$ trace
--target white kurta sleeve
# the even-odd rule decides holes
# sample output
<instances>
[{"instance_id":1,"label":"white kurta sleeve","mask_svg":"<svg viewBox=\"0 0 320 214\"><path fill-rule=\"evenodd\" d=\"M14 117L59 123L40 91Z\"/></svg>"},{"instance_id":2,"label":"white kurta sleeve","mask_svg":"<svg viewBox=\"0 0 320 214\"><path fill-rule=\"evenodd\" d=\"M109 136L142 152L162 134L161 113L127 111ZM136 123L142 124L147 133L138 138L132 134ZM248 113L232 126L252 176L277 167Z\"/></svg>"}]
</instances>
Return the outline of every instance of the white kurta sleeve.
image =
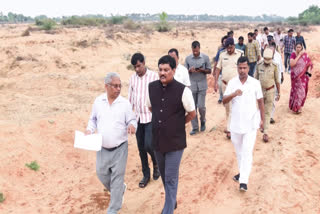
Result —
<instances>
[{"instance_id":1,"label":"white kurta sleeve","mask_svg":"<svg viewBox=\"0 0 320 214\"><path fill-rule=\"evenodd\" d=\"M184 108L187 112L191 112L195 110L195 105L191 90L187 87L185 87L185 88L182 95L182 101Z\"/></svg>"}]
</instances>

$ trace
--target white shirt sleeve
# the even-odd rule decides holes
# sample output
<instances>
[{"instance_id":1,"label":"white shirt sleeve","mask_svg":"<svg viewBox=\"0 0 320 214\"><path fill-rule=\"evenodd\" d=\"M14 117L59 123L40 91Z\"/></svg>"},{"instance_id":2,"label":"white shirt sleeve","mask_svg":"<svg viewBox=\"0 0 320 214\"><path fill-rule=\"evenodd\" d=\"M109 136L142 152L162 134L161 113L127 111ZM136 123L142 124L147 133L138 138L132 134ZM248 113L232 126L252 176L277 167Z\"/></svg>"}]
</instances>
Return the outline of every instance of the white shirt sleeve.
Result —
<instances>
[{"instance_id":1,"label":"white shirt sleeve","mask_svg":"<svg viewBox=\"0 0 320 214\"><path fill-rule=\"evenodd\" d=\"M88 130L92 133L94 133L97 128L97 112L96 107L97 103L97 99L96 99L92 107L92 109L88 123L86 130Z\"/></svg>"},{"instance_id":2,"label":"white shirt sleeve","mask_svg":"<svg viewBox=\"0 0 320 214\"><path fill-rule=\"evenodd\" d=\"M125 115L126 113L126 123L128 127L130 124L134 126L136 130L137 128L137 123L135 114L132 109L130 102L128 100L127 107Z\"/></svg>"},{"instance_id":3,"label":"white shirt sleeve","mask_svg":"<svg viewBox=\"0 0 320 214\"><path fill-rule=\"evenodd\" d=\"M185 87L185 88L182 95L182 101L184 108L187 112L191 112L195 110L195 105L191 90L187 87Z\"/></svg>"},{"instance_id":4,"label":"white shirt sleeve","mask_svg":"<svg viewBox=\"0 0 320 214\"><path fill-rule=\"evenodd\" d=\"M233 94L232 87L232 82L231 79L227 85L226 89L223 95L223 96L227 96L231 94L232 92Z\"/></svg>"},{"instance_id":5,"label":"white shirt sleeve","mask_svg":"<svg viewBox=\"0 0 320 214\"><path fill-rule=\"evenodd\" d=\"M188 70L184 67L183 66L184 70L183 68L184 72L184 82L185 86L191 87L189 86L191 86L189 74Z\"/></svg>"},{"instance_id":6,"label":"white shirt sleeve","mask_svg":"<svg viewBox=\"0 0 320 214\"><path fill-rule=\"evenodd\" d=\"M259 81L257 81L256 92L256 98L257 100L263 98L263 95L261 85Z\"/></svg>"}]
</instances>

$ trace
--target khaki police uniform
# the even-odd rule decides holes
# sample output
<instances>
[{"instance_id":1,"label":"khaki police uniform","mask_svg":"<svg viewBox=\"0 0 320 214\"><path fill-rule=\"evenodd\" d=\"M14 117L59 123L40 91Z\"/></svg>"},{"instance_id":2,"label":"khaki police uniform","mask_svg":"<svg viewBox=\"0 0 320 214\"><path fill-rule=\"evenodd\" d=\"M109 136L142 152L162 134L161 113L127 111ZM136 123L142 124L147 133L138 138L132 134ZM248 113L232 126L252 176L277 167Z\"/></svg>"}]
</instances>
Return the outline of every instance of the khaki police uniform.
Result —
<instances>
[{"instance_id":1,"label":"khaki police uniform","mask_svg":"<svg viewBox=\"0 0 320 214\"><path fill-rule=\"evenodd\" d=\"M265 64L262 60L257 66L255 74L255 78L259 80L261 84L264 100L265 117L264 124L264 134L268 134L268 129L270 121L272 109L275 93L276 87L276 83L280 84L278 70L277 66L278 65L273 62L269 64Z\"/></svg>"},{"instance_id":2,"label":"khaki police uniform","mask_svg":"<svg viewBox=\"0 0 320 214\"><path fill-rule=\"evenodd\" d=\"M225 91L229 80L230 80L238 75L237 66L237 62L239 58L243 55L244 55L242 50L235 49L234 53L230 55L227 51L222 52L220 55L219 60L217 66L218 69L221 70L222 78L221 76L222 84L222 89L223 95ZM229 126L230 128L230 118L231 104L230 106L229 103L224 105L226 110L227 126L227 130L230 131Z\"/></svg>"}]
</instances>

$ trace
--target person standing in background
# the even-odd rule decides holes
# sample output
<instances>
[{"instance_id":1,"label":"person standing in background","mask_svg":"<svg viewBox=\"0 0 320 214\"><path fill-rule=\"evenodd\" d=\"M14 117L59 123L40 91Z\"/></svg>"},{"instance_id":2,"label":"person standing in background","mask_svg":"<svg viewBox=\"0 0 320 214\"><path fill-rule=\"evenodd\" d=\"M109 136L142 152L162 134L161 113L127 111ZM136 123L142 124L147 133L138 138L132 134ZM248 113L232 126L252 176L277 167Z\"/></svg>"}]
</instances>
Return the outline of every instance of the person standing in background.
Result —
<instances>
[{"instance_id":1,"label":"person standing in background","mask_svg":"<svg viewBox=\"0 0 320 214\"><path fill-rule=\"evenodd\" d=\"M290 57L292 53L294 50L295 44L296 46L296 41L293 35L294 30L293 29L289 29L288 32L288 36L287 34L284 38L284 45L282 49L282 52L284 52L284 59L285 72L286 72L290 73L290 65L289 60L290 62ZM284 51L283 50L284 48Z\"/></svg>"},{"instance_id":2,"label":"person standing in background","mask_svg":"<svg viewBox=\"0 0 320 214\"><path fill-rule=\"evenodd\" d=\"M174 58L176 62L176 66L177 66L175 71L174 78L179 82L183 84L188 87L190 87L191 86L189 74L188 70L183 66L184 65L179 64L179 53L177 49L173 48L168 51L168 55L169 55Z\"/></svg>"},{"instance_id":3,"label":"person standing in background","mask_svg":"<svg viewBox=\"0 0 320 214\"><path fill-rule=\"evenodd\" d=\"M259 61L261 57L261 53L258 42L255 40L253 40L254 34L255 33L249 32L248 35L248 42L246 46L245 56L248 58L249 62L249 76L253 77L255 72L256 65Z\"/></svg>"},{"instance_id":4,"label":"person standing in background","mask_svg":"<svg viewBox=\"0 0 320 214\"><path fill-rule=\"evenodd\" d=\"M188 56L185 60L185 66L189 72L191 84L191 89L193 96L196 108L196 112L199 110L201 126L201 132L205 131L206 127L206 108L205 103L207 88L208 88L206 75L211 73L211 63L208 56L206 54L200 53L200 44L198 41L194 41L191 46L192 50L192 54ZM192 130L189 135L196 135L199 131L199 124L197 115L196 113L196 117L191 121L192 125Z\"/></svg>"},{"instance_id":5,"label":"person standing in background","mask_svg":"<svg viewBox=\"0 0 320 214\"><path fill-rule=\"evenodd\" d=\"M303 45L304 49L305 50L306 50L306 46L305 41L303 36L301 36L301 31L299 31L301 30L297 31L297 36L295 37L296 41L297 44L299 42Z\"/></svg>"},{"instance_id":6,"label":"person standing in background","mask_svg":"<svg viewBox=\"0 0 320 214\"><path fill-rule=\"evenodd\" d=\"M222 89L223 93L224 93L228 84L229 80L236 76L237 76L237 61L241 55L242 57L244 53L240 50L236 50L233 38L228 38L226 41L225 45L226 47L226 51L222 53L219 59L219 61L217 65L214 89L217 93L218 87L218 83L217 81L221 71L223 71L222 74L222 78L221 78L223 85L222 84ZM226 115L227 125L225 130L223 131L225 132L228 139L232 138L231 137L230 128L230 115L231 107L228 103L224 105L226 111Z\"/></svg>"},{"instance_id":7,"label":"person standing in background","mask_svg":"<svg viewBox=\"0 0 320 214\"><path fill-rule=\"evenodd\" d=\"M236 49L241 50L245 53L246 45L244 45L244 38L245 37L241 36L238 38L238 42L235 46Z\"/></svg>"},{"instance_id":8,"label":"person standing in background","mask_svg":"<svg viewBox=\"0 0 320 214\"><path fill-rule=\"evenodd\" d=\"M275 88L277 89L278 93L275 101L279 101L280 97L280 83L277 65L273 63L273 52L270 48L266 48L264 53L264 57L263 62L259 63L258 62L257 68L255 74L255 78L260 81L260 82L262 89L264 101L265 116L263 117L265 118L263 128L263 139L264 143L269 142L269 138L268 133L273 103L275 94Z\"/></svg>"},{"instance_id":9,"label":"person standing in background","mask_svg":"<svg viewBox=\"0 0 320 214\"><path fill-rule=\"evenodd\" d=\"M270 46L270 49L273 50L273 61L277 66L279 75L279 79L281 83L282 84L284 80L283 70L282 59L281 55L276 49L276 45L274 41ZM271 114L270 123L273 124L275 123L274 117L276 102L277 102L276 99L278 95L278 92L276 87L275 94L275 98L273 102L273 105Z\"/></svg>"}]
</instances>

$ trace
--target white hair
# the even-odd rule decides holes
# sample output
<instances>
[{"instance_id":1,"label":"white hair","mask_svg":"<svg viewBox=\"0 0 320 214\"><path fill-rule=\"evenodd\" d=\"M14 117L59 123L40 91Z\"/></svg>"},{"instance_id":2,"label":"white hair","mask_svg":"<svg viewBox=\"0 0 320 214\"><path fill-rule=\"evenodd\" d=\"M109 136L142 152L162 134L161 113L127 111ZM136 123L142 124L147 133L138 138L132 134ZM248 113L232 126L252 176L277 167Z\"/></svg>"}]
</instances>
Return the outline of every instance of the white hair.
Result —
<instances>
[{"instance_id":1,"label":"white hair","mask_svg":"<svg viewBox=\"0 0 320 214\"><path fill-rule=\"evenodd\" d=\"M110 72L109 74L108 72L105 78L105 84L110 84L111 83L113 78L117 78L120 79L120 78L119 74L114 72Z\"/></svg>"}]
</instances>

